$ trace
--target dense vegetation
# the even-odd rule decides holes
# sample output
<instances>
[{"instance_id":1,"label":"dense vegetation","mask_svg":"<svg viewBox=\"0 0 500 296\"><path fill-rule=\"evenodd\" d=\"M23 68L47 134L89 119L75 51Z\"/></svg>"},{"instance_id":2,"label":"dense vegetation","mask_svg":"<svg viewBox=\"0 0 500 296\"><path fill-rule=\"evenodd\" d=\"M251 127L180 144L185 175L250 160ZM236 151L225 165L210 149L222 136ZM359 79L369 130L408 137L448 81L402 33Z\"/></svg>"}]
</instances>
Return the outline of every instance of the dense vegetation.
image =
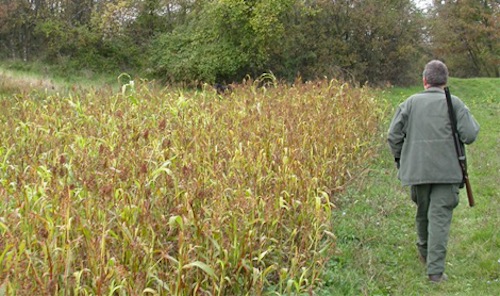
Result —
<instances>
[{"instance_id":1,"label":"dense vegetation","mask_svg":"<svg viewBox=\"0 0 500 296\"><path fill-rule=\"evenodd\" d=\"M194 84L220 82L239 82L248 75L253 78L272 71L278 79L292 81L299 75L305 80L328 77L362 83L402 85L415 82L418 78L423 62L434 57L445 60L458 77L499 76L500 36L499 18L500 2L493 0L434 1L434 5L425 11L419 10L411 0L343 0L339 1L255 0L250 1L236 0L106 0L84 1L36 0L5 0L0 2L0 58L27 62L40 61L56 66L47 68L47 72L55 71L66 76L75 72L88 76L104 71L116 75L124 71L141 77Z\"/></svg>"},{"instance_id":2,"label":"dense vegetation","mask_svg":"<svg viewBox=\"0 0 500 296\"><path fill-rule=\"evenodd\" d=\"M146 293L165 295L234 295L285 294L308 291L318 284L324 265L336 248L331 219L335 199L349 181L358 174L375 152L372 145L383 111L368 90L333 80L287 86L279 83L271 76L265 76L266 86L259 80L235 87L232 93L220 96L210 87L196 91L157 88L149 83L128 81L119 92L87 89L83 92L48 90L42 86L40 91L10 81L8 93L0 96L0 194L2 201L0 212L0 286L10 294L23 295L135 295Z\"/></svg>"}]
</instances>

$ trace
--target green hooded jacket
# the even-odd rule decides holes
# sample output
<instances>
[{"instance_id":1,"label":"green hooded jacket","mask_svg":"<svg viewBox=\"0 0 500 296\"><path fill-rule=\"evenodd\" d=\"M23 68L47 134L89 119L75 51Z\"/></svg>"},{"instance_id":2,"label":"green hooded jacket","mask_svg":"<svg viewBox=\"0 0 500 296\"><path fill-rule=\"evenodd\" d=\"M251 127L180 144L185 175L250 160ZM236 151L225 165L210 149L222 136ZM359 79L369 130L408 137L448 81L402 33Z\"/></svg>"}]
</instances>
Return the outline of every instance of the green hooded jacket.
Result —
<instances>
[{"instance_id":1,"label":"green hooded jacket","mask_svg":"<svg viewBox=\"0 0 500 296\"><path fill-rule=\"evenodd\" d=\"M388 135L388 142L393 156L400 159L400 165L398 176L403 185L409 185L443 183L462 183L463 177L454 144L444 89L436 87L431 87L423 92L413 95L399 105L389 128ZM457 129L462 146L474 142L479 132L479 125L470 112L466 105L456 96L452 96L452 104L456 115Z\"/></svg>"}]
</instances>

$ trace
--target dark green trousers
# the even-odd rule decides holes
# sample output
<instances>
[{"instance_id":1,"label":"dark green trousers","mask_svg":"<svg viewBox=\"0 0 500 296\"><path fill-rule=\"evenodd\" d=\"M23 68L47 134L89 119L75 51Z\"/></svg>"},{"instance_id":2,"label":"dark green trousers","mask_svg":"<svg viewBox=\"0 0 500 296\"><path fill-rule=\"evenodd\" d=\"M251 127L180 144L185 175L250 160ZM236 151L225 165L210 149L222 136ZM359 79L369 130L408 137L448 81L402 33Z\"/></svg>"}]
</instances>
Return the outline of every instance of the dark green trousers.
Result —
<instances>
[{"instance_id":1,"label":"dark green trousers","mask_svg":"<svg viewBox=\"0 0 500 296\"><path fill-rule=\"evenodd\" d=\"M445 268L445 261L451 221L454 208L459 204L459 184L422 184L411 186L411 192L412 200L417 204L416 225L418 240L417 244L420 254L426 258L428 275L443 273Z\"/></svg>"}]
</instances>

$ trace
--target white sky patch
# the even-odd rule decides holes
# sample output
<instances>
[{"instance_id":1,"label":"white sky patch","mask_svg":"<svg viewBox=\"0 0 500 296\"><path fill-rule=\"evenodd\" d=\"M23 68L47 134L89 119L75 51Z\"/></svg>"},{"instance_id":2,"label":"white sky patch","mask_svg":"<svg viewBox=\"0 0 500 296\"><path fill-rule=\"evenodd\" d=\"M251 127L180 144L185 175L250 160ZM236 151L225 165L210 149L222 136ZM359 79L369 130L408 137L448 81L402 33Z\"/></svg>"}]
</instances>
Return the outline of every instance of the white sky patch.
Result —
<instances>
[{"instance_id":1,"label":"white sky patch","mask_svg":"<svg viewBox=\"0 0 500 296\"><path fill-rule=\"evenodd\" d=\"M432 5L432 0L413 0L413 1L419 9L423 9L427 8Z\"/></svg>"}]
</instances>

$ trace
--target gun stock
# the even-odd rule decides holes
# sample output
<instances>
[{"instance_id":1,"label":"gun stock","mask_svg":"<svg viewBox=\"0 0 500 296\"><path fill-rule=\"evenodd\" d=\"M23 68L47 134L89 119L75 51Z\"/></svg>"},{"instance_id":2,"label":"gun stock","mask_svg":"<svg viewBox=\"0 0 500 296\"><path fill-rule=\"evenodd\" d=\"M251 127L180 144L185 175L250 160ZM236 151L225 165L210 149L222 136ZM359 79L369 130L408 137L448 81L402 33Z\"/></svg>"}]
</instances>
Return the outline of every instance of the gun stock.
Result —
<instances>
[{"instance_id":1,"label":"gun stock","mask_svg":"<svg viewBox=\"0 0 500 296\"><path fill-rule=\"evenodd\" d=\"M471 186L469 180L468 176L466 176L465 179L465 184L468 200L470 208L471 206L472 208L475 204L474 198L473 195Z\"/></svg>"}]
</instances>

